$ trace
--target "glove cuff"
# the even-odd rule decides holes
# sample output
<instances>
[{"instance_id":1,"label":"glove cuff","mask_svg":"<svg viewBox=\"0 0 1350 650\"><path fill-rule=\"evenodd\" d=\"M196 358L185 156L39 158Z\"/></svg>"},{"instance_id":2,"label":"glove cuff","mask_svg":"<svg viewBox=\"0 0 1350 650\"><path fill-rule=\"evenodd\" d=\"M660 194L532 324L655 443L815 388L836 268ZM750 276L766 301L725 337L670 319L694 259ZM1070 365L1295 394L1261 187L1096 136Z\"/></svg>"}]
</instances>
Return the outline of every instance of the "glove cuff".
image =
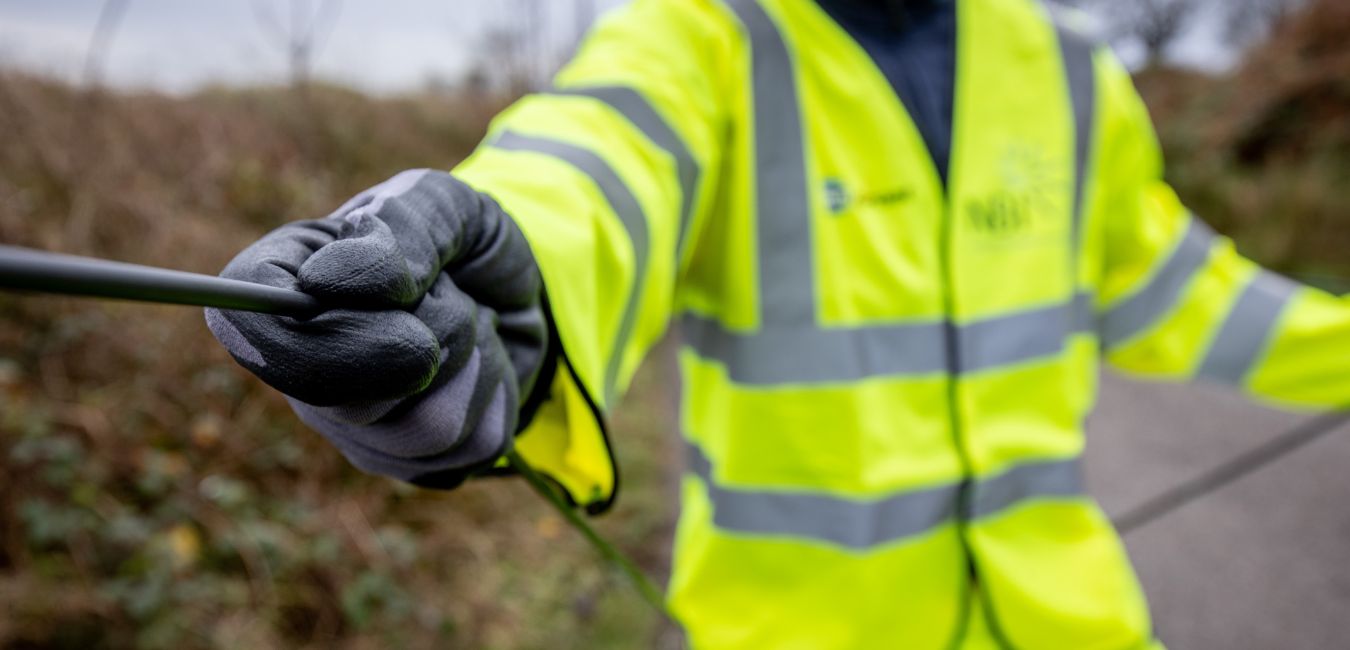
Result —
<instances>
[{"instance_id":1,"label":"glove cuff","mask_svg":"<svg viewBox=\"0 0 1350 650\"><path fill-rule=\"evenodd\" d=\"M546 331L546 340L540 365L527 394L521 404L515 433L519 434L528 428L540 408L549 399L557 370L561 346L546 290L541 289L540 306L544 318Z\"/></svg>"},{"instance_id":2,"label":"glove cuff","mask_svg":"<svg viewBox=\"0 0 1350 650\"><path fill-rule=\"evenodd\" d=\"M466 467L436 471L414 477L407 482L426 489L449 490L457 488L469 479L484 476L514 475L512 470L497 467L497 462L513 445L514 438L526 430L541 407L551 397L551 390L558 367L560 344L546 293L541 291L541 305L547 328L547 340L541 363L530 392L520 407L516 429L513 435L505 438L500 449L489 458Z\"/></svg>"}]
</instances>

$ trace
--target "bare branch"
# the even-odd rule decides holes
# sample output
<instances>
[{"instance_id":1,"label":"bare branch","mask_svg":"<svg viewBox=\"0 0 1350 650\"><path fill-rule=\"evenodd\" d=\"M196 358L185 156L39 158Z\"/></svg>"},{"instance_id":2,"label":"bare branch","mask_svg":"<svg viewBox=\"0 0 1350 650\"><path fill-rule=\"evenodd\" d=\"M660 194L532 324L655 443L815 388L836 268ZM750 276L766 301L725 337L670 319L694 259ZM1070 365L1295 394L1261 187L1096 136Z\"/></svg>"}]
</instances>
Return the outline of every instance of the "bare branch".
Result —
<instances>
[{"instance_id":1,"label":"bare branch","mask_svg":"<svg viewBox=\"0 0 1350 650\"><path fill-rule=\"evenodd\" d=\"M101 84L102 73L101 64L105 59L118 28L129 4L129 0L106 0L103 5L89 42L85 55L82 78L82 85L87 88L94 88Z\"/></svg>"},{"instance_id":2,"label":"bare branch","mask_svg":"<svg viewBox=\"0 0 1350 650\"><path fill-rule=\"evenodd\" d=\"M309 0L289 0L290 13L288 22L284 24L266 0L255 0L253 4L255 16L261 30L286 56L292 85L302 89L308 84L314 57L331 34L341 10L341 0L318 0L317 6L312 9Z\"/></svg>"},{"instance_id":3,"label":"bare branch","mask_svg":"<svg viewBox=\"0 0 1350 650\"><path fill-rule=\"evenodd\" d=\"M267 0L254 0L252 5L260 30L264 32L265 37L284 47L288 40L287 31L283 26Z\"/></svg>"},{"instance_id":4,"label":"bare branch","mask_svg":"<svg viewBox=\"0 0 1350 650\"><path fill-rule=\"evenodd\" d=\"M1307 0L1229 0L1225 5L1228 12L1225 27L1225 36L1235 45L1246 45L1265 37L1272 30L1277 28L1294 13L1308 4Z\"/></svg>"},{"instance_id":5,"label":"bare branch","mask_svg":"<svg viewBox=\"0 0 1350 650\"><path fill-rule=\"evenodd\" d=\"M1084 5L1088 4L1095 5L1112 25L1111 31L1118 37L1137 40L1145 49L1147 65L1152 66L1161 62L1177 39L1186 32L1198 10L1211 0L1138 0L1122 1L1098 0L1094 2L1079 2L1074 4Z\"/></svg>"}]
</instances>

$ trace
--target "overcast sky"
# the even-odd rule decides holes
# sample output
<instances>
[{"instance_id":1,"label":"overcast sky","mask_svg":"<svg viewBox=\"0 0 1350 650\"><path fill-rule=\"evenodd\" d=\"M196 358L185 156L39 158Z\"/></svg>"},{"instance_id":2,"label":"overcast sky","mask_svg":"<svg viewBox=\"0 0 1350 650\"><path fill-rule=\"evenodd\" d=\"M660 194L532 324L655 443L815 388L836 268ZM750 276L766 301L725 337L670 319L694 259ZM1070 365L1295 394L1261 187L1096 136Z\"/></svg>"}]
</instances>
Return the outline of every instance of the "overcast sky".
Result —
<instances>
[{"instance_id":1,"label":"overcast sky","mask_svg":"<svg viewBox=\"0 0 1350 650\"><path fill-rule=\"evenodd\" d=\"M260 14L273 14L283 25L290 16L288 0L130 0L102 65L104 79L112 85L183 92L211 83L252 83L282 81L287 73L285 50L264 27ZM517 4L503 0L345 0L315 63L316 76L374 92L389 93L418 89L429 79L453 80L459 78L474 59L473 49L484 33L509 21L508 11ZM0 0L0 64L73 80L79 78L89 40L105 0ZM1232 54L1217 43L1217 20L1203 20L1173 52L1181 62L1217 70L1231 64ZM543 17L560 48L574 28L570 1L544 0L538 3L555 14ZM603 10L624 0L590 0L590 4ZM1121 53L1128 60L1138 56L1126 46Z\"/></svg>"}]
</instances>

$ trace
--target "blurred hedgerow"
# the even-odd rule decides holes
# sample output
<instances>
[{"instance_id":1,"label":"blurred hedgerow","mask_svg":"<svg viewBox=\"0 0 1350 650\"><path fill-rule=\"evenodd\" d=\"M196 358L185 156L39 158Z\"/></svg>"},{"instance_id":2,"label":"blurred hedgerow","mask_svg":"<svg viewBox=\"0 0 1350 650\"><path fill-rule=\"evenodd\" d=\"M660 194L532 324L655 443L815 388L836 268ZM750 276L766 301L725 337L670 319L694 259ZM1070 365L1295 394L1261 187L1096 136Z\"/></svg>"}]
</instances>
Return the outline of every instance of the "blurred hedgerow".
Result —
<instances>
[{"instance_id":1,"label":"blurred hedgerow","mask_svg":"<svg viewBox=\"0 0 1350 650\"><path fill-rule=\"evenodd\" d=\"M661 633L657 623L528 490L512 481L492 481L445 495L362 475L293 417L282 399L239 369L210 337L197 309L0 294L0 603L0 647L116 648L467 647L629 647ZM312 83L302 96L288 89L208 90L186 97L82 92L51 82L9 74L0 78L0 242L212 273L259 235L288 220L323 216L347 197L407 167L449 168L470 151L507 98L450 93L379 100ZM603 524L620 543L660 572L673 511L661 442L674 417L670 392L648 380L617 418L637 425L628 465L650 471L629 478L626 504Z\"/></svg>"}]
</instances>

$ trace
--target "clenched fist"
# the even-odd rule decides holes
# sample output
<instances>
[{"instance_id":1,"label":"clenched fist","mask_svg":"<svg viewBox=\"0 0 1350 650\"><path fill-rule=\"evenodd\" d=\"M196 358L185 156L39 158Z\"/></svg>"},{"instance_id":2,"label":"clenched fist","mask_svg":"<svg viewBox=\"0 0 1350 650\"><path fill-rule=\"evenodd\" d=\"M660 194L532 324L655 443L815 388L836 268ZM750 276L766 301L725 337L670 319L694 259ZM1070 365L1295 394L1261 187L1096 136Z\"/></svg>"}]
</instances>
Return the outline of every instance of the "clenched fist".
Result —
<instances>
[{"instance_id":1,"label":"clenched fist","mask_svg":"<svg viewBox=\"0 0 1350 650\"><path fill-rule=\"evenodd\" d=\"M551 360L539 272L523 235L495 202L441 171L406 171L356 196L327 218L286 224L241 252L222 272L222 277L302 291L319 299L326 309L306 318L207 309L208 327L239 363L286 396L301 419L329 439L354 464L363 470L433 487L454 487L475 471L491 465L511 445L522 400Z\"/></svg>"}]
</instances>

